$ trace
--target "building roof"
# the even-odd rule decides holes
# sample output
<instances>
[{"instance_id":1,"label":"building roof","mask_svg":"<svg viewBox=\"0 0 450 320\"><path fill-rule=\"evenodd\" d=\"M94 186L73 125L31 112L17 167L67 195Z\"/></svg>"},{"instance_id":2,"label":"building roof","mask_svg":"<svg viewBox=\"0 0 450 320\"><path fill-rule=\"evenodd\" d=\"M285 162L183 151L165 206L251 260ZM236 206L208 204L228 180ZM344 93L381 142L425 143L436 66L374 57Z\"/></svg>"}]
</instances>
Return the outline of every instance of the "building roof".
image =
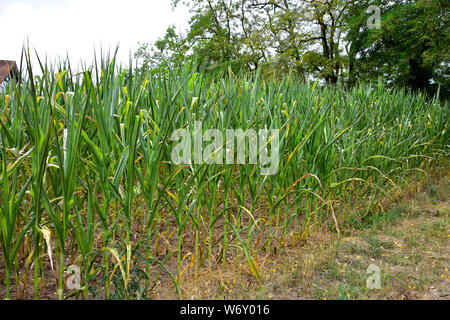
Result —
<instances>
[{"instance_id":1,"label":"building roof","mask_svg":"<svg viewBox=\"0 0 450 320\"><path fill-rule=\"evenodd\" d=\"M13 61L4 60L0 60L0 84L8 77L14 77L19 78L19 72L16 63Z\"/></svg>"}]
</instances>

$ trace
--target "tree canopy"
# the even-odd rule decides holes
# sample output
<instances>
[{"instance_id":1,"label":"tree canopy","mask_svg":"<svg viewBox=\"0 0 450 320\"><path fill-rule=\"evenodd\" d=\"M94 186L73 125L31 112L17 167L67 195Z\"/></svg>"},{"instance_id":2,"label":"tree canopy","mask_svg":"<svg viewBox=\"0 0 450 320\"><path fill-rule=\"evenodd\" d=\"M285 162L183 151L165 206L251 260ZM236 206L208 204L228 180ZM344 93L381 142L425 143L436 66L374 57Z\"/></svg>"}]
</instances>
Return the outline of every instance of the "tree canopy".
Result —
<instances>
[{"instance_id":1,"label":"tree canopy","mask_svg":"<svg viewBox=\"0 0 450 320\"><path fill-rule=\"evenodd\" d=\"M415 90L434 92L440 85L442 93L448 95L450 80L449 37L450 33L449 20L450 1L433 0L205 0L172 0L172 6L188 5L192 14L188 30L176 30L172 25L163 37L151 45L142 43L135 56L143 59L144 65L152 68L165 67L189 61L193 61L213 72L226 66L236 70L250 71L260 69L267 76L278 76L288 73L294 73L304 79L318 79L333 85L340 83L351 86L358 81L369 81L383 78L388 85L409 87ZM378 12L381 23L375 23Z\"/></svg>"}]
</instances>

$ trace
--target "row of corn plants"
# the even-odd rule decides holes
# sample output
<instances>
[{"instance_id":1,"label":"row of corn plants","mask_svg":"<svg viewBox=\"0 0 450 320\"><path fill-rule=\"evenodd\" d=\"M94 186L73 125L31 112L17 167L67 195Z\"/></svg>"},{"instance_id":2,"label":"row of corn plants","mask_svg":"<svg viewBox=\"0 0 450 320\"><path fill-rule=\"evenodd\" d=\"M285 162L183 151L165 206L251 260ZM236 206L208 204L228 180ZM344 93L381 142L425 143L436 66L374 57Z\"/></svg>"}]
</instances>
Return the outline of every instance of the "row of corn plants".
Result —
<instances>
[{"instance_id":1,"label":"row of corn plants","mask_svg":"<svg viewBox=\"0 0 450 320\"><path fill-rule=\"evenodd\" d=\"M360 85L351 89L321 86L317 83L305 83L288 76L281 80L265 80L257 74L235 74L228 72L216 77L200 72L190 65L161 74L130 68L125 70L116 65L114 56L97 60L82 72L73 72L69 60L52 65L38 59L38 76L34 73L29 52L24 51L21 67L22 81L11 85L0 97L0 238L5 298L25 296L28 283L32 283L34 299L39 299L42 290L50 280L57 279L56 295L60 300L75 295L86 299L101 286L100 298L151 298L159 279L171 281L178 296L182 297L180 286L184 275L196 276L201 267L217 262L225 268L233 259L242 257L248 263L249 271L258 279L264 271L258 264L259 254L306 238L312 229L327 227L338 232L347 225L355 213L369 214L382 210L385 202L396 198L409 176L423 174L449 155L449 107L447 102L413 93L376 86ZM194 134L196 120L202 122L202 132L214 128L224 132L228 129L277 129L279 133L279 172L273 175L261 175L260 164L189 162L183 165L174 165L170 156L176 143L170 138L177 129L185 129ZM81 271L80 286L73 290L67 289L67 269L76 264ZM227 145L214 151L225 156Z\"/></svg>"}]
</instances>

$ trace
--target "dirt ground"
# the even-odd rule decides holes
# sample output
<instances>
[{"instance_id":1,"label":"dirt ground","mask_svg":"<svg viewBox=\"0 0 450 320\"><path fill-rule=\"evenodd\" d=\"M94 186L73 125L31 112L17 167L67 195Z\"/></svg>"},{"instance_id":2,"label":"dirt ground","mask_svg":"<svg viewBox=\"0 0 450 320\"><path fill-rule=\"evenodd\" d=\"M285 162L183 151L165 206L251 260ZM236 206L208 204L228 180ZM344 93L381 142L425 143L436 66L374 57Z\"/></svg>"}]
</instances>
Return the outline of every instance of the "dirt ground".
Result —
<instances>
[{"instance_id":1,"label":"dirt ground","mask_svg":"<svg viewBox=\"0 0 450 320\"><path fill-rule=\"evenodd\" d=\"M367 224L361 225L356 224L351 230L343 230L338 237L336 233L318 232L311 235L306 244L289 247L284 251L256 257L263 274L261 280L257 280L250 272L244 258L235 260L225 270L220 267L216 267L202 270L197 279L187 276L180 286L185 299L408 299L419 299L423 300L440 299L450 300L450 227L450 174L433 183L429 184L418 194L407 196L402 201ZM173 286L168 283L156 289L154 299L172 299L176 298ZM374 273L367 273L371 264L380 270L380 288L368 289L367 279Z\"/></svg>"}]
</instances>

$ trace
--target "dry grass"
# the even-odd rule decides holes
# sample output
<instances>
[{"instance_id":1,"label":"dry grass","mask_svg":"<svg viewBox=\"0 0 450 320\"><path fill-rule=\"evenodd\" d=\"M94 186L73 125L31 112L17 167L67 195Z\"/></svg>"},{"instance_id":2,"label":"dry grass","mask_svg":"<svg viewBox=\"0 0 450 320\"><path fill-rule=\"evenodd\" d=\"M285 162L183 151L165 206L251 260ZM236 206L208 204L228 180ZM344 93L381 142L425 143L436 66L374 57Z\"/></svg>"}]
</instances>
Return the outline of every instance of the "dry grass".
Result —
<instances>
[{"instance_id":1,"label":"dry grass","mask_svg":"<svg viewBox=\"0 0 450 320\"><path fill-rule=\"evenodd\" d=\"M217 265L201 269L197 279L187 273L184 278L181 289L186 299L450 299L450 274L448 269L450 265L450 222L449 218L450 208L450 176L448 172L444 172L439 180L420 186L417 194L406 192L403 199L370 225L360 226L351 230L344 230L340 237L325 230L311 234L307 242L286 248L282 251L257 257L263 274L262 280L258 281L252 276L244 259L241 257L229 262L225 270ZM365 272L371 263L381 268L381 290L368 290L366 283L369 274ZM167 299L176 298L173 287L169 283L160 285L154 299Z\"/></svg>"}]
</instances>

